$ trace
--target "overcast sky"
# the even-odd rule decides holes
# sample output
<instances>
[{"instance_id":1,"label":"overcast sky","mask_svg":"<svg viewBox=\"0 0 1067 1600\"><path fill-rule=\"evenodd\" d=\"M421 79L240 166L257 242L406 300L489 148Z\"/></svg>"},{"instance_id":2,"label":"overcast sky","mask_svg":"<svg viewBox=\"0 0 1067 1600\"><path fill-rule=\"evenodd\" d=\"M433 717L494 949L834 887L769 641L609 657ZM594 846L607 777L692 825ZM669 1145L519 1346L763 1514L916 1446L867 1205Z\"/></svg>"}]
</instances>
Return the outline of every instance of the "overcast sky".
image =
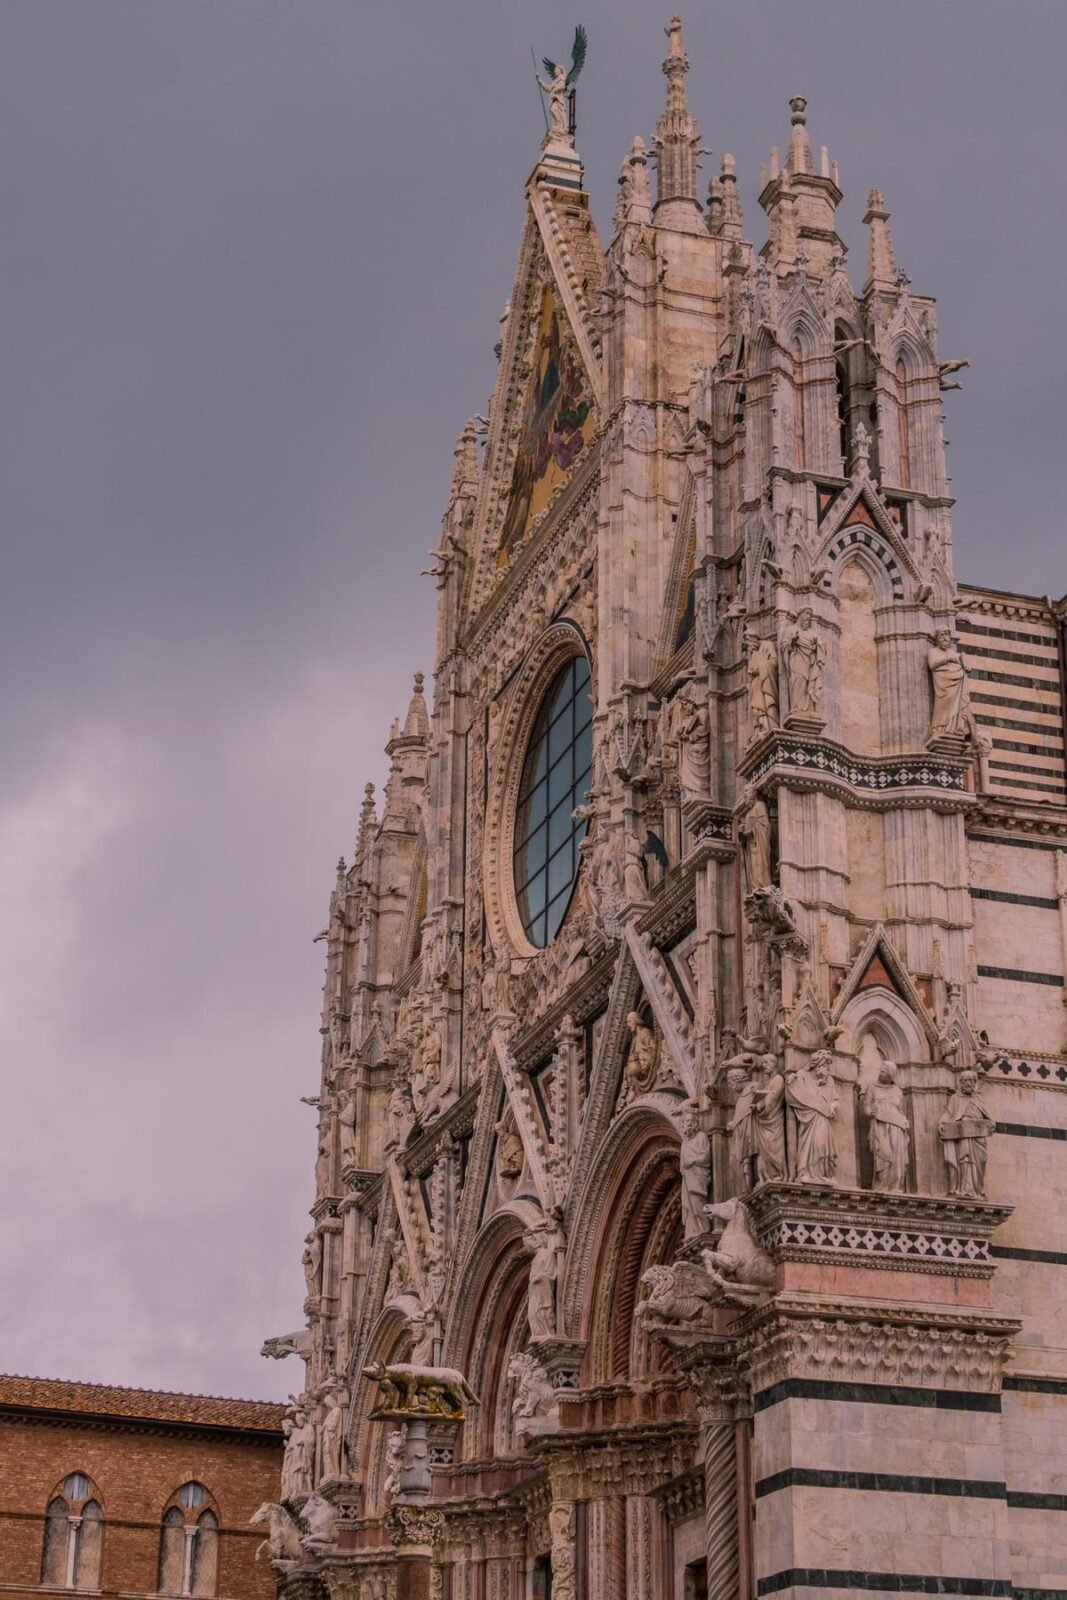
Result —
<instances>
[{"instance_id":1,"label":"overcast sky","mask_svg":"<svg viewBox=\"0 0 1067 1600\"><path fill-rule=\"evenodd\" d=\"M0 489L3 511L0 743L0 1057L4 1098L0 1254L0 1369L70 1378L274 1397L297 1384L299 1365L261 1361L260 1340L300 1325L302 1237L313 1187L313 1113L298 1102L318 1087L321 928L338 854L351 852L363 782L382 780L389 719L405 709L414 669L431 670L433 585L416 575L436 537L457 429L487 402L498 323L518 253L523 189L543 128L529 56L567 52L575 20L588 25L589 55L579 94L579 144L601 229L610 220L618 165L635 132L650 137L662 102L665 8L618 0L502 4L499 0L0 0ZM1067 589L1061 497L1065 320L1063 291L1066 7L1061 0L706 0L686 17L690 101L708 147L736 154L750 238L764 239L754 198L759 161L788 140L788 96L807 94L811 137L840 161L854 279L863 282L866 192L885 190L898 254L918 291L939 297L943 356L972 359L963 393L947 396L958 568L967 580L1045 592Z\"/></svg>"}]
</instances>

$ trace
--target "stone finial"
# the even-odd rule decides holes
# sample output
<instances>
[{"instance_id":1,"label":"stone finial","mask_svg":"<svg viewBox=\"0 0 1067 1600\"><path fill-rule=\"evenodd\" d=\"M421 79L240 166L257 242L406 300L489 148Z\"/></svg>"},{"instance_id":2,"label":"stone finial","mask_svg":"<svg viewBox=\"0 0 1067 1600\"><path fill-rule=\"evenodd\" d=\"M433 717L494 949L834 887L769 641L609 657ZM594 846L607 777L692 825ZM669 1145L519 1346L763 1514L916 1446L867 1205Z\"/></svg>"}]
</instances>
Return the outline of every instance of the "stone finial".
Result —
<instances>
[{"instance_id":1,"label":"stone finial","mask_svg":"<svg viewBox=\"0 0 1067 1600\"><path fill-rule=\"evenodd\" d=\"M814 173L814 162L812 149L806 127L806 115L807 99L802 96L795 96L790 99L791 121L791 130L788 163L788 169L795 173Z\"/></svg>"},{"instance_id":2,"label":"stone finial","mask_svg":"<svg viewBox=\"0 0 1067 1600\"><path fill-rule=\"evenodd\" d=\"M404 735L420 737L429 732L429 719L424 696L424 673L415 672L412 697L407 713L404 726Z\"/></svg>"},{"instance_id":3,"label":"stone finial","mask_svg":"<svg viewBox=\"0 0 1067 1600\"><path fill-rule=\"evenodd\" d=\"M896 287L896 269L888 221L890 214L886 208L883 193L877 189L871 189L868 199L868 206L863 221L868 228L868 266L864 294L869 293L873 289L891 291Z\"/></svg>"},{"instance_id":4,"label":"stone finial","mask_svg":"<svg viewBox=\"0 0 1067 1600\"><path fill-rule=\"evenodd\" d=\"M371 835L377 823L375 801L375 787L373 783L366 783L363 800L361 806L354 857L354 864L358 865L363 861Z\"/></svg>"},{"instance_id":5,"label":"stone finial","mask_svg":"<svg viewBox=\"0 0 1067 1600\"><path fill-rule=\"evenodd\" d=\"M477 483L479 474L477 454L477 431L475 419L469 417L458 435L454 451L454 466L452 476L452 493L454 497L462 493L466 486Z\"/></svg>"},{"instance_id":6,"label":"stone finial","mask_svg":"<svg viewBox=\"0 0 1067 1600\"><path fill-rule=\"evenodd\" d=\"M643 138L639 135L634 137L628 159L630 174L629 213L630 220L637 222L647 222L651 214L651 196L647 168L647 154Z\"/></svg>"},{"instance_id":7,"label":"stone finial","mask_svg":"<svg viewBox=\"0 0 1067 1600\"><path fill-rule=\"evenodd\" d=\"M696 181L700 137L698 128L688 109L685 80L690 65L682 43L681 20L675 15L666 29L669 45L662 69L668 80L666 107L658 120L654 147L658 171L657 222L693 227L699 215Z\"/></svg>"},{"instance_id":8,"label":"stone finial","mask_svg":"<svg viewBox=\"0 0 1067 1600\"><path fill-rule=\"evenodd\" d=\"M727 153L722 157L721 172L722 200L722 223L721 230L723 237L738 240L742 239L743 222L740 192L736 174L736 162L732 154Z\"/></svg>"}]
</instances>

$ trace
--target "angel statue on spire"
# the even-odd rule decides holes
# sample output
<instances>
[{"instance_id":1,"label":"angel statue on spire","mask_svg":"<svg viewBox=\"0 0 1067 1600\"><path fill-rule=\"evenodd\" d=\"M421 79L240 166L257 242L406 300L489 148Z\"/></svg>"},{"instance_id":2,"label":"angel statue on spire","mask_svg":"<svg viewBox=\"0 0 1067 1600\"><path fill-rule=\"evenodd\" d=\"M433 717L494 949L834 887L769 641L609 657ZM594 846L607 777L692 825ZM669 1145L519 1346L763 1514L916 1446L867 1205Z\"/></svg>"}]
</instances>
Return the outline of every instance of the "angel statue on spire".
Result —
<instances>
[{"instance_id":1,"label":"angel statue on spire","mask_svg":"<svg viewBox=\"0 0 1067 1600\"><path fill-rule=\"evenodd\" d=\"M547 83L537 75L537 84L549 97L549 125L548 136L550 141L571 142L571 130L568 100L574 84L583 67L587 48L587 36L583 26L577 25L572 48L572 62L569 70L562 64L557 64L547 57L542 58L544 67L549 76Z\"/></svg>"}]
</instances>

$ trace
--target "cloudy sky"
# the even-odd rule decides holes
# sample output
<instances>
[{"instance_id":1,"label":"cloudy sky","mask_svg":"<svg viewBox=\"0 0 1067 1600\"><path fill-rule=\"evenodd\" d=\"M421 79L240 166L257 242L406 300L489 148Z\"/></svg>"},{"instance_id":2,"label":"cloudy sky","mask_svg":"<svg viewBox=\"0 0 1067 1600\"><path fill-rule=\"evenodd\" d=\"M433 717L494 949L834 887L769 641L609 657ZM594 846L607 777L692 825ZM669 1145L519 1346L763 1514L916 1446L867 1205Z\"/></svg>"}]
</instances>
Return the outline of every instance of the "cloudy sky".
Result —
<instances>
[{"instance_id":1,"label":"cloudy sky","mask_svg":"<svg viewBox=\"0 0 1067 1600\"><path fill-rule=\"evenodd\" d=\"M568 49L576 1L404 0L0 0L0 480L3 515L0 648L0 1064L4 1093L0 1257L0 1370L273 1398L296 1383L299 1367L258 1358L261 1339L300 1323L300 1244L312 1190L313 1114L297 1102L317 1086L322 923L337 856L351 850L363 782L382 779L389 718L406 708L412 670L431 667L432 585L416 575L435 539L457 428L487 401L499 313L511 285L527 177L542 128L529 57ZM690 99L708 146L736 154L750 236L762 241L754 195L758 162L787 141L789 94L808 94L811 136L841 161L844 232L862 281L864 200L873 184L886 191L898 255L918 290L939 296L943 355L971 358L964 392L948 397L958 565L968 580L1059 594L1067 585L1060 495L1065 335L1062 275L1067 7L1054 0L747 0L694 7L687 21ZM618 164L635 132L649 138L663 97L664 11L635 0L581 0L591 45L579 101L579 144L601 227L610 219Z\"/></svg>"}]
</instances>

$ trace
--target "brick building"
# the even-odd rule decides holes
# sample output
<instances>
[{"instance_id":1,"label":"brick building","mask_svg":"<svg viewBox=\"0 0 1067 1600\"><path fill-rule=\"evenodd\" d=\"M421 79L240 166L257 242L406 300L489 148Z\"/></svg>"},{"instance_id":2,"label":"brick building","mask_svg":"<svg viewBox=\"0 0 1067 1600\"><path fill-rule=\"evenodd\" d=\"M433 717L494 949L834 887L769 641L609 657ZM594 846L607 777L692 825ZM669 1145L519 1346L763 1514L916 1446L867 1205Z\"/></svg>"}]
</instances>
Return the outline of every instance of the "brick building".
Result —
<instances>
[{"instance_id":1,"label":"brick building","mask_svg":"<svg viewBox=\"0 0 1067 1600\"><path fill-rule=\"evenodd\" d=\"M254 1559L264 1531L249 1522L261 1504L275 1500L282 1449L282 1407L269 1403L13 1376L0 1376L0 1595L14 1599L56 1591L81 1590L105 1596L176 1595L218 1596L220 1600L264 1600L275 1591L269 1566Z\"/></svg>"}]
</instances>

